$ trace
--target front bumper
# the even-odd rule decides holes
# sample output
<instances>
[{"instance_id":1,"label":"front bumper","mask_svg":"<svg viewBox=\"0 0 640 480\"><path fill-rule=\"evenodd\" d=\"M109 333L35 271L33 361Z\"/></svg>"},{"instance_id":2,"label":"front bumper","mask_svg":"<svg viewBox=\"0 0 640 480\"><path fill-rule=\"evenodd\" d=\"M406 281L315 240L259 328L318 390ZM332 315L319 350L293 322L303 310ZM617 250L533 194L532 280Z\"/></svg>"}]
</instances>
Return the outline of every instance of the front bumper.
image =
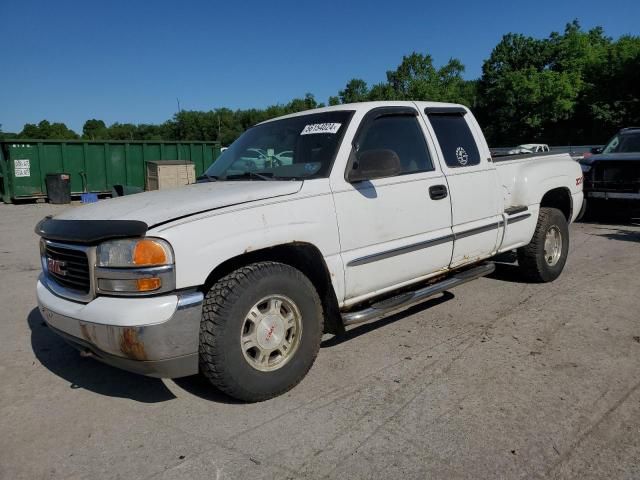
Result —
<instances>
[{"instance_id":1,"label":"front bumper","mask_svg":"<svg viewBox=\"0 0 640 480\"><path fill-rule=\"evenodd\" d=\"M86 304L69 301L54 294L39 280L37 286L37 296L40 311L49 327L85 355L90 356L110 365L140 374L156 377L173 378L191 375L198 372L198 355L199 333L203 296L202 292L192 292L145 298L129 298L99 297Z\"/></svg>"}]
</instances>

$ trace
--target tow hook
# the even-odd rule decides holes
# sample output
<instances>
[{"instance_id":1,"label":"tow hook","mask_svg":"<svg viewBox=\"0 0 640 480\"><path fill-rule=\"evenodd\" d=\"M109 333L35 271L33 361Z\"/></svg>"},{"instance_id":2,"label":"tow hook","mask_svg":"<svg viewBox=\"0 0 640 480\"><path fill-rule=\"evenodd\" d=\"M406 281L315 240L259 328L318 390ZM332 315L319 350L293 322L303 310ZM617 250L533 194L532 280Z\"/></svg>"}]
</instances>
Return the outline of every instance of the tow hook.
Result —
<instances>
[{"instance_id":1,"label":"tow hook","mask_svg":"<svg viewBox=\"0 0 640 480\"><path fill-rule=\"evenodd\" d=\"M80 356L83 358L89 358L94 356L94 353L87 349L80 351Z\"/></svg>"}]
</instances>

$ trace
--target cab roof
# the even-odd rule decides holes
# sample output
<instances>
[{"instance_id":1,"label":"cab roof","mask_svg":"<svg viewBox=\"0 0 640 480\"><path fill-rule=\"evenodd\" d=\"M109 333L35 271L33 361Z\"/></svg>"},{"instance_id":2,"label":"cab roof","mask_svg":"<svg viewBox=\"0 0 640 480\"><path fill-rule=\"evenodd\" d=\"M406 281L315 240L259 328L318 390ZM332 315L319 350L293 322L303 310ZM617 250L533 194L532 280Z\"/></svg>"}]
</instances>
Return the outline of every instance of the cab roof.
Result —
<instances>
[{"instance_id":1,"label":"cab roof","mask_svg":"<svg viewBox=\"0 0 640 480\"><path fill-rule=\"evenodd\" d=\"M307 110L273 118L260 123L262 124L277 120L296 117L304 115L337 111L346 111L365 112L377 107L404 106L416 108L423 111L426 108L441 107L445 107L449 108L453 107L462 108L468 111L467 107L460 104L440 102L416 101L374 101L372 102L362 102L336 105Z\"/></svg>"}]
</instances>

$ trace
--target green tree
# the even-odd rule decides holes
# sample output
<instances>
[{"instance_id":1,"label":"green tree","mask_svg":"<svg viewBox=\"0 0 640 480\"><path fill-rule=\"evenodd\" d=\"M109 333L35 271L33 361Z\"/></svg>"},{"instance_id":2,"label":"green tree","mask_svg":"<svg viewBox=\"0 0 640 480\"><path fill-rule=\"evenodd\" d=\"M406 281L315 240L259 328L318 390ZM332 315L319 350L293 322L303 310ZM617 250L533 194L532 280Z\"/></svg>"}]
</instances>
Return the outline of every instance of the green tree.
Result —
<instances>
[{"instance_id":1,"label":"green tree","mask_svg":"<svg viewBox=\"0 0 640 480\"><path fill-rule=\"evenodd\" d=\"M3 132L2 128L2 124L0 124L0 140L6 139L17 138L17 134L9 132Z\"/></svg>"},{"instance_id":2,"label":"green tree","mask_svg":"<svg viewBox=\"0 0 640 480\"><path fill-rule=\"evenodd\" d=\"M91 119L86 121L83 127L83 138L93 140L100 140L108 138L108 133L107 128L103 120Z\"/></svg>"},{"instance_id":3,"label":"green tree","mask_svg":"<svg viewBox=\"0 0 640 480\"><path fill-rule=\"evenodd\" d=\"M162 140L163 138L162 125L144 124L139 124L136 128L136 132L135 134L136 140Z\"/></svg>"},{"instance_id":4,"label":"green tree","mask_svg":"<svg viewBox=\"0 0 640 480\"><path fill-rule=\"evenodd\" d=\"M43 120L37 124L38 125L26 123L22 131L19 135L21 138L40 139L77 139L78 135L74 131L70 129L63 123L56 122L52 123L46 120Z\"/></svg>"},{"instance_id":5,"label":"green tree","mask_svg":"<svg viewBox=\"0 0 640 480\"><path fill-rule=\"evenodd\" d=\"M623 126L636 125L640 123L640 37L624 36L619 39L606 45L604 53L594 58L594 62L585 69L585 90L583 94L580 111L582 118L590 118L590 122L584 121L584 130L587 135L597 138L601 141Z\"/></svg>"},{"instance_id":6,"label":"green tree","mask_svg":"<svg viewBox=\"0 0 640 480\"><path fill-rule=\"evenodd\" d=\"M564 36L552 35L550 39L536 39L518 34L506 34L483 65L483 74L478 87L481 102L479 115L491 143L512 144L536 140L549 141L551 134L556 135L557 131L554 126L570 119L575 110L583 85L581 72L566 67L573 57L563 47ZM567 28L567 33L571 35L575 28L571 23Z\"/></svg>"},{"instance_id":7,"label":"green tree","mask_svg":"<svg viewBox=\"0 0 640 480\"><path fill-rule=\"evenodd\" d=\"M354 78L347 83L344 90L341 90L338 95L341 103L353 103L367 101L369 91L366 83L363 79Z\"/></svg>"},{"instance_id":8,"label":"green tree","mask_svg":"<svg viewBox=\"0 0 640 480\"><path fill-rule=\"evenodd\" d=\"M395 70L387 72L387 82L394 94L382 87L376 94L382 94L384 99L389 99L420 100L462 103L470 106L474 98L468 97L470 90L462 75L465 69L464 65L457 59L453 58L446 64L439 68L434 67L432 56L414 52L411 54L403 57L401 64Z\"/></svg>"},{"instance_id":9,"label":"green tree","mask_svg":"<svg viewBox=\"0 0 640 480\"><path fill-rule=\"evenodd\" d=\"M136 140L136 132L137 128L136 125L129 123L120 123L116 122L108 127L107 140Z\"/></svg>"},{"instance_id":10,"label":"green tree","mask_svg":"<svg viewBox=\"0 0 640 480\"><path fill-rule=\"evenodd\" d=\"M640 37L625 36L615 41L605 35L600 26L584 32L577 20L567 24L563 33L554 32L544 39L536 39L517 34L506 34L484 63L482 77L478 83L479 117L492 144L510 145L536 140L557 144L598 143L605 141L609 135L624 125L636 123L640 117Z\"/></svg>"},{"instance_id":11,"label":"green tree","mask_svg":"<svg viewBox=\"0 0 640 480\"><path fill-rule=\"evenodd\" d=\"M298 98L294 99L285 106L285 113L294 113L311 109L317 108L318 104L314 97L314 95L310 93L306 93L304 98Z\"/></svg>"},{"instance_id":12,"label":"green tree","mask_svg":"<svg viewBox=\"0 0 640 480\"><path fill-rule=\"evenodd\" d=\"M439 68L434 67L432 56L414 52L403 57L402 61L395 70L386 71L386 81L376 84L369 88L364 80L356 78L349 81L343 90L339 91L339 98L342 103L349 103L367 101L398 100L420 100L453 102L473 105L476 94L476 81L468 81L463 78L465 67L458 59L450 59L448 63ZM330 102L336 102L336 97L331 97Z\"/></svg>"},{"instance_id":13,"label":"green tree","mask_svg":"<svg viewBox=\"0 0 640 480\"><path fill-rule=\"evenodd\" d=\"M396 100L400 99L398 94L389 83L385 82L380 83L376 84L371 88L369 92L368 99L372 101L377 101Z\"/></svg>"}]
</instances>

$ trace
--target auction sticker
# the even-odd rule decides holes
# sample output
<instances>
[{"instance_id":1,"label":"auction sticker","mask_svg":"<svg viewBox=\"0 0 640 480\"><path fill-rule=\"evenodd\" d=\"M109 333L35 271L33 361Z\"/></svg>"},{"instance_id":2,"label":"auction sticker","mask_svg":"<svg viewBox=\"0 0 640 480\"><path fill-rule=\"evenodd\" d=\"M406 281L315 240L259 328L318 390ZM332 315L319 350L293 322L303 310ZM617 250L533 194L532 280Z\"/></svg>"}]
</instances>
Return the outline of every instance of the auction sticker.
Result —
<instances>
[{"instance_id":1,"label":"auction sticker","mask_svg":"<svg viewBox=\"0 0 640 480\"><path fill-rule=\"evenodd\" d=\"M320 123L318 124L309 124L305 126L300 135L317 134L322 134L327 133L334 134L338 131L341 126L341 123Z\"/></svg>"},{"instance_id":2,"label":"auction sticker","mask_svg":"<svg viewBox=\"0 0 640 480\"><path fill-rule=\"evenodd\" d=\"M30 159L16 159L14 161L15 177L30 177Z\"/></svg>"}]
</instances>

